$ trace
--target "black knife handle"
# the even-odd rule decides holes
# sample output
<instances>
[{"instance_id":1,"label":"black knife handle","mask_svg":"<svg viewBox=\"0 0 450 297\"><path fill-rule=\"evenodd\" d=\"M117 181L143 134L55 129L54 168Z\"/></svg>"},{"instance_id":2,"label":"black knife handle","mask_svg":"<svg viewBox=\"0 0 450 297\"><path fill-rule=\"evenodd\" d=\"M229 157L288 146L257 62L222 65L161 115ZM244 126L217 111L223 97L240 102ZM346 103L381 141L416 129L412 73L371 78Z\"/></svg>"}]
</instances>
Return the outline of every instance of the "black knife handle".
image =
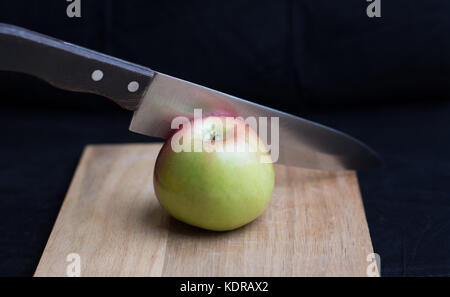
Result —
<instances>
[{"instance_id":1,"label":"black knife handle","mask_svg":"<svg viewBox=\"0 0 450 297\"><path fill-rule=\"evenodd\" d=\"M84 48L12 25L0 23L0 70L21 72L36 76L59 88L72 91L92 93L108 97L126 109L135 110L154 76L154 72L150 69Z\"/></svg>"}]
</instances>

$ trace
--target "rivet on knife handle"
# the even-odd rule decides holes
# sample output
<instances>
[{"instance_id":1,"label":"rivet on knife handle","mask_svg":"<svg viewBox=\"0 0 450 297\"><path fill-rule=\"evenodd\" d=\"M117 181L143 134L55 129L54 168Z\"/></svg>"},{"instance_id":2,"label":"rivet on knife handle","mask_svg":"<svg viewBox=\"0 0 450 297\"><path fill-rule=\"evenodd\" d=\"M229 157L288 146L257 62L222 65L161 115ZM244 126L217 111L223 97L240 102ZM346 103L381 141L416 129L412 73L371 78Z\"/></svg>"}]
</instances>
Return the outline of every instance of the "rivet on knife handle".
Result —
<instances>
[{"instance_id":1,"label":"rivet on knife handle","mask_svg":"<svg viewBox=\"0 0 450 297\"><path fill-rule=\"evenodd\" d=\"M18 27L6 24L0 24L0 70L21 72L36 76L59 88L74 91L92 93L108 97L124 108L131 110L135 110L154 76L154 72L148 68L137 65L87 49L56 39Z\"/></svg>"}]
</instances>

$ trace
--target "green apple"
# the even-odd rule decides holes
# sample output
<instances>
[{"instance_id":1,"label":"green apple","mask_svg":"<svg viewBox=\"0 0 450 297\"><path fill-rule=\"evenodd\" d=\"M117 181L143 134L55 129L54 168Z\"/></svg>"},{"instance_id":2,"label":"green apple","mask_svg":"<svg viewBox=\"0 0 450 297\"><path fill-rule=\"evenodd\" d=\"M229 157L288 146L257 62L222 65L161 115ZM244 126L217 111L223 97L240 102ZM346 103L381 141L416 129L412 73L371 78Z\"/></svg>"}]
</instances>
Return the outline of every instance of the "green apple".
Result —
<instances>
[{"instance_id":1,"label":"green apple","mask_svg":"<svg viewBox=\"0 0 450 297\"><path fill-rule=\"evenodd\" d=\"M269 162L270 158L266 148L255 131L239 119L217 116L211 116L194 120L184 125L171 136L163 146L157 158L154 173L154 187L156 195L160 203L172 216L181 221L191 225L210 230L220 231L231 230L242 226L252 221L262 214L271 199L275 181L273 164ZM175 144L182 145L184 149L180 151Z\"/></svg>"}]
</instances>

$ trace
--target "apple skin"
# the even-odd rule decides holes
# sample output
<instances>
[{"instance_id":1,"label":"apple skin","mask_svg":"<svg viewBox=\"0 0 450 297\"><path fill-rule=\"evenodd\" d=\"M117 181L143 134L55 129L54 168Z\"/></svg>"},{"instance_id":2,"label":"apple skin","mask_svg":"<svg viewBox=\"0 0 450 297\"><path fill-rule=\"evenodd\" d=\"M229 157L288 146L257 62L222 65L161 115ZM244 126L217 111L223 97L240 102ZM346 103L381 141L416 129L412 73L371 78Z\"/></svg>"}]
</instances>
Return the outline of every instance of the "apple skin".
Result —
<instances>
[{"instance_id":1,"label":"apple skin","mask_svg":"<svg viewBox=\"0 0 450 297\"><path fill-rule=\"evenodd\" d=\"M222 141L224 146L235 145L251 145L249 140L259 140L258 134L242 121L233 118L231 122L233 128L244 125L246 130L247 137L234 136L229 139L214 139L209 141L202 141L204 130L200 131L193 128L196 121L192 121L190 126L183 127L174 133L163 146L156 160L153 182L156 196L163 208L175 218L188 224L205 229L217 231L224 231L238 228L252 221L262 214L271 199L275 181L273 163L261 163L261 157L268 156L268 152L261 149L262 143L258 142L257 148L252 151L238 152L217 151L211 152L201 151L203 152L174 152L171 146L171 140L177 133L181 133L184 141L191 141L191 146L196 141L200 141L203 148L214 142ZM217 116L204 118L203 122L213 118L222 118ZM224 129L230 129L229 125Z\"/></svg>"}]
</instances>

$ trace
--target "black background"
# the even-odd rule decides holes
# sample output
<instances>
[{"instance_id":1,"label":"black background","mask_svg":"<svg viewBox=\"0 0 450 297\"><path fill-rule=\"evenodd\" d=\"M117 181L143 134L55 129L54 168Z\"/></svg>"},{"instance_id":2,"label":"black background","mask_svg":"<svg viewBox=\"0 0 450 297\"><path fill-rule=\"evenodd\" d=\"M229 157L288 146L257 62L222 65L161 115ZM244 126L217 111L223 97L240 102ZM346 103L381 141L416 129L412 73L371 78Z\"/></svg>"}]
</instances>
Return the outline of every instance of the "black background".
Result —
<instances>
[{"instance_id":1,"label":"black background","mask_svg":"<svg viewBox=\"0 0 450 297\"><path fill-rule=\"evenodd\" d=\"M153 69L332 126L363 140L381 154L387 164L383 168L361 171L358 175L374 249L381 257L382 274L386 276L417 275L450 275L450 191L449 187L450 149L449 129L450 123L450 2L441 0L414 1L408 0L382 1L382 17L371 19L366 16L367 2L363 0L327 1L323 0L229 1L134 1L82 0L82 18L67 18L66 13L67 2L63 0L41 1L0 1L0 22L11 23L149 67ZM147 142L153 139L131 133L127 129L131 115L108 100L94 95L72 93L53 88L37 79L23 74L0 72L0 275L32 275L42 252L84 146L91 143Z\"/></svg>"}]
</instances>

